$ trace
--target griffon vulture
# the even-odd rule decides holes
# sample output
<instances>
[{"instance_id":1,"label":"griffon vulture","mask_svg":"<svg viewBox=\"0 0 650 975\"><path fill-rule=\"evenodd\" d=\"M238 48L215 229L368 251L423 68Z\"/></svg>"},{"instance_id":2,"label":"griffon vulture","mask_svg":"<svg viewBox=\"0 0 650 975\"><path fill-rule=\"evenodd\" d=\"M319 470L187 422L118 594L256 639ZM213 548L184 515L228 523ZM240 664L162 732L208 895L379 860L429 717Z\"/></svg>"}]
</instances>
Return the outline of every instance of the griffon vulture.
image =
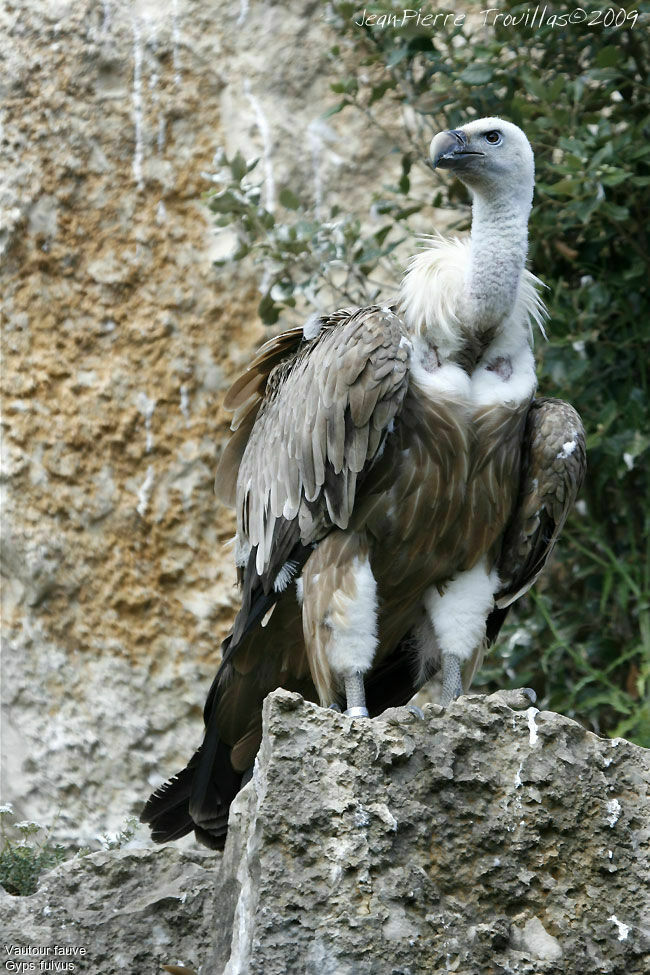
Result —
<instances>
[{"instance_id":1,"label":"griffon vulture","mask_svg":"<svg viewBox=\"0 0 650 975\"><path fill-rule=\"evenodd\" d=\"M337 310L268 340L229 391L224 405L234 413L231 438L221 458L216 482L221 498L237 508L236 544L242 604L231 632L222 644L222 662L206 700L204 741L187 766L151 796L141 814L157 841L175 840L194 829L198 839L216 849L224 844L230 802L250 773L261 738L261 708L266 694L281 685L325 706L342 705L351 716L372 716L406 702L433 675L441 671L443 705L460 695L469 684L486 646L496 637L510 604L529 589L544 567L580 486L585 466L584 432L573 407L553 399L534 399L536 383L531 334L545 313L535 278L526 268L527 227L534 189L533 150L519 127L498 118L485 118L436 135L429 148L432 166L453 171L469 189L473 199L471 237L459 242L434 238L412 259L396 299L386 304Z\"/></svg>"}]
</instances>

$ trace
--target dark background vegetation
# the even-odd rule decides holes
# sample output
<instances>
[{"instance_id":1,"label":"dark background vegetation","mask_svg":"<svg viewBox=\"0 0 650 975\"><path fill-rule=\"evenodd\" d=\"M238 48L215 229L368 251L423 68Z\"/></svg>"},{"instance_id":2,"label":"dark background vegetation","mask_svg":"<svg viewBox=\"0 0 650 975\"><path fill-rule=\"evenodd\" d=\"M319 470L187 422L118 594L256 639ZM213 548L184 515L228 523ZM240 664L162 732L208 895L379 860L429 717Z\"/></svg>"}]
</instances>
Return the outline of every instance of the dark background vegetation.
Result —
<instances>
[{"instance_id":1,"label":"dark background vegetation","mask_svg":"<svg viewBox=\"0 0 650 975\"><path fill-rule=\"evenodd\" d=\"M330 8L342 42L330 52L332 106L327 114L358 112L360 124L383 129L400 160L379 176L374 211L383 217L379 231L364 236L358 217L332 208L320 218L287 187L281 192L282 211L270 215L261 205L256 173L241 157L223 160L229 177L211 201L219 223L237 229L239 260L251 255L271 269L259 312L266 324L287 320L286 309L322 303L324 294L336 304L371 300L381 288L376 279L389 267L394 247L410 234L409 222L433 206L453 209L458 231L469 228L469 198L461 184L431 177L427 184L413 179L433 133L480 116L501 115L524 128L536 153L537 187L530 229L530 265L549 287L544 296L550 313L548 342L536 341L540 392L569 400L581 412L588 435L589 474L577 509L571 516L550 573L534 592L517 605L475 686L488 690L525 684L535 687L544 706L571 715L602 734L620 735L650 746L650 654L648 420L650 145L648 3L611 8L620 26L586 25L476 28L476 23L432 29L413 22L398 28L359 28L360 8L339 1ZM401 15L403 4L385 2L365 7L368 13ZM499 10L520 16L535 5L504 3ZM412 191L413 183L430 187L429 195ZM412 3L426 14L432 6Z\"/></svg>"}]
</instances>

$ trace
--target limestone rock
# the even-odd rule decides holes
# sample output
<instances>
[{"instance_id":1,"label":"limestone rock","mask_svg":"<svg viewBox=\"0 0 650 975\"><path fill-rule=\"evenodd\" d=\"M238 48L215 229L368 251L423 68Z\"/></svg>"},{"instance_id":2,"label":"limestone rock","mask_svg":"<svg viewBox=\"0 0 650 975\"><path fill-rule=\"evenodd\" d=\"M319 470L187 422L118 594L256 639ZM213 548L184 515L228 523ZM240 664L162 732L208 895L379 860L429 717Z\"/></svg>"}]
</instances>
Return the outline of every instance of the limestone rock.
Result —
<instances>
[{"instance_id":1,"label":"limestone rock","mask_svg":"<svg viewBox=\"0 0 650 975\"><path fill-rule=\"evenodd\" d=\"M96 843L96 834L120 829L126 817L137 813L149 792L185 762L201 736L201 708L237 605L232 550L233 516L216 502L212 481L230 419L220 408L229 381L267 334L255 316L263 267L215 269L212 262L222 248L202 197L210 188L218 148L258 158L270 206L285 182L314 204L338 199L348 210L368 214L376 182L370 177L385 140L345 113L323 124L319 116L334 100L326 68L328 48L335 42L323 6L306 0L289 5L223 0L10 0L0 5L0 92L3 104L0 233L2 296L2 624L3 630L2 799L12 801L18 817L55 825L55 839L72 846ZM383 162L382 180L398 158Z\"/></svg>"},{"instance_id":2,"label":"limestone rock","mask_svg":"<svg viewBox=\"0 0 650 975\"><path fill-rule=\"evenodd\" d=\"M568 719L532 708L516 713L497 695L464 697L445 713L437 705L426 705L422 721L405 709L393 709L373 721L352 720L280 690L267 698L264 710L264 737L253 778L233 803L225 855L166 848L98 853L69 861L46 875L38 893L23 899L0 894L4 943L87 946L89 960L77 970L88 975L155 975L163 964L182 964L206 975L428 975L455 971L464 975L645 975L650 947L650 825L648 752L623 740L603 741Z\"/></svg>"},{"instance_id":3,"label":"limestone rock","mask_svg":"<svg viewBox=\"0 0 650 975\"><path fill-rule=\"evenodd\" d=\"M197 965L201 956L213 910L214 873L220 856L206 852L186 852L168 846L164 849L103 851L67 861L45 876L37 893L27 897L12 897L0 888L4 971L27 971L31 969L7 968L8 960L35 964L33 971L77 972L81 975L160 975L163 964ZM38 945L41 951L28 954L24 949ZM6 947L23 949L18 952L7 953Z\"/></svg>"},{"instance_id":4,"label":"limestone rock","mask_svg":"<svg viewBox=\"0 0 650 975\"><path fill-rule=\"evenodd\" d=\"M570 720L549 712L513 712L499 697L464 697L445 713L435 705L426 706L424 722L399 708L371 721L353 721L280 690L266 699L265 733L253 780L235 801L217 898L221 919L227 910L234 917L232 939L225 925L217 929L218 945L201 970L216 975L421 975L438 972L556 975L645 975L650 947L650 808L648 802L650 767L647 751L622 740L603 741Z\"/></svg>"}]
</instances>

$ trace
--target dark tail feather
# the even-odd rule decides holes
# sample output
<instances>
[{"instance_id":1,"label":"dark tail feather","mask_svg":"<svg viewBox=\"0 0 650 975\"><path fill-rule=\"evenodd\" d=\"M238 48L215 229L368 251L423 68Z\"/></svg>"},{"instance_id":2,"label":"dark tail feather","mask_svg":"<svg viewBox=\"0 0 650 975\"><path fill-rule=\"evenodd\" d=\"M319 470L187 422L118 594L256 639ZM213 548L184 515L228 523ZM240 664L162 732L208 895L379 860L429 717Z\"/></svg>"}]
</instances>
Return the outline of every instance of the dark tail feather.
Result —
<instances>
[{"instance_id":1,"label":"dark tail feather","mask_svg":"<svg viewBox=\"0 0 650 975\"><path fill-rule=\"evenodd\" d=\"M510 606L503 608L495 607L490 613L487 619L486 626L486 638L489 646L493 645L508 614Z\"/></svg>"},{"instance_id":2,"label":"dark tail feather","mask_svg":"<svg viewBox=\"0 0 650 975\"><path fill-rule=\"evenodd\" d=\"M219 740L215 714L219 698L217 677L213 683L208 700L209 711L206 715L206 729L203 743L192 757L187 766L152 794L145 805L140 817L141 822L150 824L153 841L161 843L172 841L194 831L198 841L213 849L222 849L225 844L229 807L240 787L242 775L234 770L230 761L231 747Z\"/></svg>"},{"instance_id":3,"label":"dark tail feather","mask_svg":"<svg viewBox=\"0 0 650 975\"><path fill-rule=\"evenodd\" d=\"M225 841L230 803L239 790L242 776L233 770L230 761L230 747L217 740L211 762L209 753L205 753L202 746L195 754L186 767L152 794L146 803L140 816L140 821L150 825L153 840L158 843L174 841L194 830L197 840L212 849L222 849ZM218 791L215 781L219 784Z\"/></svg>"},{"instance_id":4,"label":"dark tail feather","mask_svg":"<svg viewBox=\"0 0 650 975\"><path fill-rule=\"evenodd\" d=\"M194 771L193 765L198 755L198 751L187 766L164 784L149 797L140 815L140 821L150 825L153 841L160 843L171 841L188 834L193 829L194 824L189 814L189 799Z\"/></svg>"},{"instance_id":5,"label":"dark tail feather","mask_svg":"<svg viewBox=\"0 0 650 975\"><path fill-rule=\"evenodd\" d=\"M274 562L261 577L256 571L256 547L251 551L242 581L242 604L231 632L221 644L221 664L209 691L204 710L205 733L203 742L186 767L150 796L141 814L141 821L150 824L154 842L166 842L179 838L194 830L198 840L211 848L220 849L224 846L230 804L241 787L242 773L234 769L231 761L232 747L220 740L217 719L220 699L232 676L231 659L249 632L280 597L281 591L274 588L275 578L288 561L291 565L291 576L297 574L311 553L312 548L303 546L296 534L298 528L292 523L278 518L274 532Z\"/></svg>"},{"instance_id":6,"label":"dark tail feather","mask_svg":"<svg viewBox=\"0 0 650 975\"><path fill-rule=\"evenodd\" d=\"M212 848L224 848L229 808L232 801L240 788L242 775L233 769L231 758L232 748L219 740L216 718L216 712L219 700L218 688L214 691L209 715L206 721L206 730L191 788L189 799L189 813L195 825L196 838ZM208 834L210 841L205 840Z\"/></svg>"}]
</instances>

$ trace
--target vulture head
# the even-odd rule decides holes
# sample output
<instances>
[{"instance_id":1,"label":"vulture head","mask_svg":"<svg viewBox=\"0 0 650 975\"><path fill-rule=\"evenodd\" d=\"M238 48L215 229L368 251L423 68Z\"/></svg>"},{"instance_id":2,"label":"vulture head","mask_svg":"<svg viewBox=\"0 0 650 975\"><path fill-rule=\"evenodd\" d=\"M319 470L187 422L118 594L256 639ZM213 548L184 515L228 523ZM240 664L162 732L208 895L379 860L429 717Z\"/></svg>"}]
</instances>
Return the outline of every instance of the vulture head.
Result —
<instances>
[{"instance_id":1,"label":"vulture head","mask_svg":"<svg viewBox=\"0 0 650 975\"><path fill-rule=\"evenodd\" d=\"M477 196L494 200L499 197L519 198L524 205L531 206L534 183L534 159L531 147L524 133L514 124L496 117L489 117L470 122L458 129L441 132L434 137L430 146L430 158L432 167L451 170Z\"/></svg>"}]
</instances>

